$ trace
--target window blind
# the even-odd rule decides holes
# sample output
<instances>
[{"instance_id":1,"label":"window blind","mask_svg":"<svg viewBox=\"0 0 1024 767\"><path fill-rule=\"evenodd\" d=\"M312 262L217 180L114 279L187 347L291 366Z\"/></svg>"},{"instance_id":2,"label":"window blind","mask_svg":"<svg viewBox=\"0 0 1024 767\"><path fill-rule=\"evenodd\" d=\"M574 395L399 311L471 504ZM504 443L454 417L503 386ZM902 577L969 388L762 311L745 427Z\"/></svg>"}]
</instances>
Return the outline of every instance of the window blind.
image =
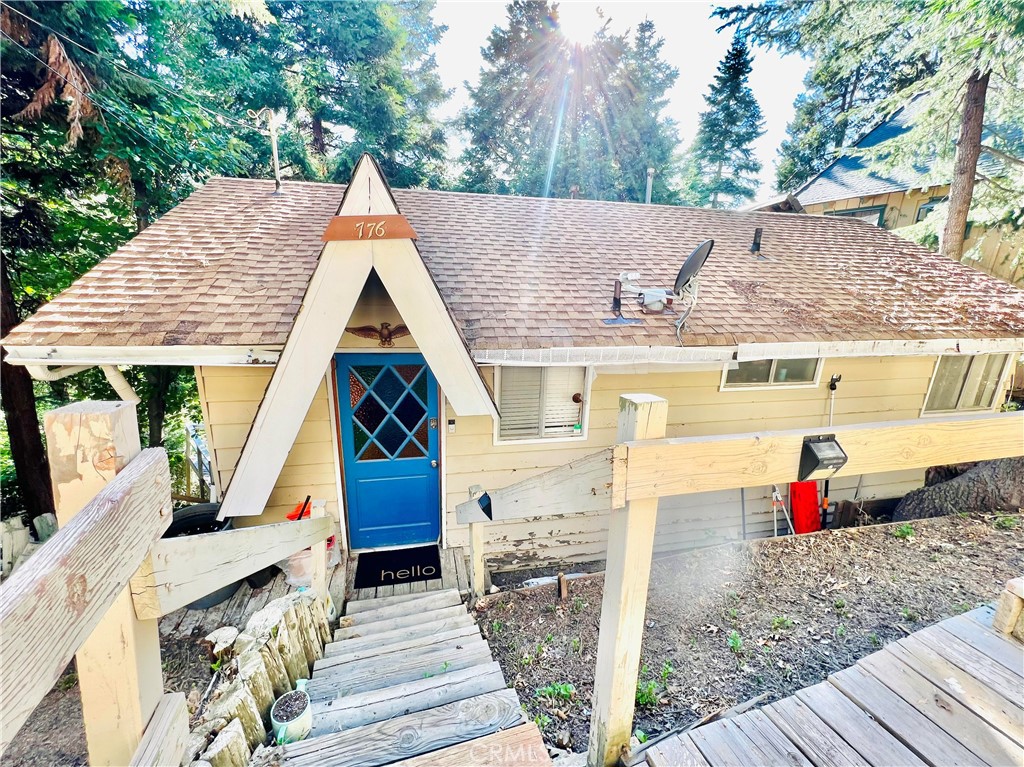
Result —
<instances>
[{"instance_id":1,"label":"window blind","mask_svg":"<svg viewBox=\"0 0 1024 767\"><path fill-rule=\"evenodd\" d=\"M515 367L501 368L499 400L501 415L498 435L504 440L574 436L576 424L580 422L581 405L572 401L573 394L584 393L586 370L581 367Z\"/></svg>"}]
</instances>

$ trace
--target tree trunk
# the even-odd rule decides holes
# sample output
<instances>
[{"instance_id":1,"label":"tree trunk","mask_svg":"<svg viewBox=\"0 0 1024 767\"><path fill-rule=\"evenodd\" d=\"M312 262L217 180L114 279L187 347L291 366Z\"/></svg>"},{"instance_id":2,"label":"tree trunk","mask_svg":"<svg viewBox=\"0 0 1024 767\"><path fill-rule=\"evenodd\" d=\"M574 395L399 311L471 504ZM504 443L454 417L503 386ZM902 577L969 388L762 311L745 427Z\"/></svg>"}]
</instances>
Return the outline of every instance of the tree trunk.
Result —
<instances>
[{"instance_id":1,"label":"tree trunk","mask_svg":"<svg viewBox=\"0 0 1024 767\"><path fill-rule=\"evenodd\" d=\"M48 464L36 412L32 379L24 367L10 365L3 361L0 365L2 380L0 396L21 498L30 519L49 512L55 512ZM0 335L4 336L18 324L19 317L6 267L0 270L0 302L2 310L0 318ZM6 357L6 349L0 352L0 359Z\"/></svg>"},{"instance_id":2,"label":"tree trunk","mask_svg":"<svg viewBox=\"0 0 1024 767\"><path fill-rule=\"evenodd\" d=\"M326 155L327 151L323 121L321 116L318 114L312 117L311 129L312 135L312 150L322 157Z\"/></svg>"},{"instance_id":3,"label":"tree trunk","mask_svg":"<svg viewBox=\"0 0 1024 767\"><path fill-rule=\"evenodd\" d=\"M980 154L985 105L990 72L982 74L976 71L968 78L964 109L956 152L952 181L950 187L947 217L941 239L940 250L943 255L959 261L962 257L969 210L975 185L977 165Z\"/></svg>"},{"instance_id":4,"label":"tree trunk","mask_svg":"<svg viewBox=\"0 0 1024 767\"><path fill-rule=\"evenodd\" d=\"M913 491L905 496L894 511L893 521L902 521L948 515L955 512L974 513L991 513L1001 510L1013 512L1024 506L1024 458L1008 458L998 460L981 462L973 468L945 482Z\"/></svg>"},{"instance_id":5,"label":"tree trunk","mask_svg":"<svg viewBox=\"0 0 1024 767\"><path fill-rule=\"evenodd\" d=\"M168 392L180 369L176 367L162 366L151 366L146 368L144 374L150 389L146 402L148 426L148 447L158 447L163 446L163 430L166 414L166 401Z\"/></svg>"}]
</instances>

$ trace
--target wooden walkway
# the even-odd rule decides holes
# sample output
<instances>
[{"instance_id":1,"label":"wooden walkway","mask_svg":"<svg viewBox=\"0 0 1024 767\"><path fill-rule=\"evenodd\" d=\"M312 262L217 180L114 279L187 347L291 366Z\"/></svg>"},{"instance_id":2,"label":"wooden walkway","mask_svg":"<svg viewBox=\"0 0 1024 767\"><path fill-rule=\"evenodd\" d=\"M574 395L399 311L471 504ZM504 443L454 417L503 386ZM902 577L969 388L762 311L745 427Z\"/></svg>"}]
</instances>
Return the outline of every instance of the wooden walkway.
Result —
<instances>
[{"instance_id":1,"label":"wooden walkway","mask_svg":"<svg viewBox=\"0 0 1024 767\"><path fill-rule=\"evenodd\" d=\"M442 579L355 590L354 581L358 554L351 554L348 570L348 583L346 591L350 599L363 600L454 589L465 595L469 594L470 586L469 553L466 547L449 547L440 551L442 571Z\"/></svg>"},{"instance_id":2,"label":"wooden walkway","mask_svg":"<svg viewBox=\"0 0 1024 767\"><path fill-rule=\"evenodd\" d=\"M405 594L350 602L324 657L315 663L312 678L307 687L313 706L313 730L305 741L277 747L260 762L285 767L372 767L397 763L406 767L485 765L492 767L527 767L551 764L537 725L526 721L516 693L508 686L457 589Z\"/></svg>"},{"instance_id":3,"label":"wooden walkway","mask_svg":"<svg viewBox=\"0 0 1024 767\"><path fill-rule=\"evenodd\" d=\"M796 695L729 719L714 722L656 743L645 753L649 767L771 765L841 766L850 765L1024 765L1024 644L992 629L993 608L985 607L939 623L891 644L817 685L799 691Z\"/></svg>"}]
</instances>

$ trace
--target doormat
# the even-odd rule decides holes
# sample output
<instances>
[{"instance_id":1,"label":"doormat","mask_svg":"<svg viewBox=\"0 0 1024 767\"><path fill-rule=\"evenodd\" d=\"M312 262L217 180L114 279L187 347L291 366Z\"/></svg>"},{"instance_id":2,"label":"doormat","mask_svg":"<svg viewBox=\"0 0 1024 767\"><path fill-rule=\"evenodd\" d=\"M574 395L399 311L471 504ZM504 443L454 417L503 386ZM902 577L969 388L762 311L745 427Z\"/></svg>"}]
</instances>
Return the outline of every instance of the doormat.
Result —
<instances>
[{"instance_id":1,"label":"doormat","mask_svg":"<svg viewBox=\"0 0 1024 767\"><path fill-rule=\"evenodd\" d=\"M354 587L358 589L432 580L441 578L441 568L439 548L436 544L420 547L386 551L360 553L357 562Z\"/></svg>"}]
</instances>

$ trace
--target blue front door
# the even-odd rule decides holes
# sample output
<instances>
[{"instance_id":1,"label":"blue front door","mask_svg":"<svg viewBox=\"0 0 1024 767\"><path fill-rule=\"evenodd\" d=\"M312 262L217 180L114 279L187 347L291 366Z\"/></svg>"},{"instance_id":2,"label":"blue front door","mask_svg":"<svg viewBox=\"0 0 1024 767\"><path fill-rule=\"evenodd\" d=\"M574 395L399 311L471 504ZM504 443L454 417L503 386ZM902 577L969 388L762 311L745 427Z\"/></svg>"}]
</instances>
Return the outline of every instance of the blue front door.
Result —
<instances>
[{"instance_id":1,"label":"blue front door","mask_svg":"<svg viewBox=\"0 0 1024 767\"><path fill-rule=\"evenodd\" d=\"M440 496L438 458L438 386L422 355L399 353L377 354L336 354L336 373L346 498L352 549L372 548L434 542L438 540L440 528Z\"/></svg>"}]
</instances>

